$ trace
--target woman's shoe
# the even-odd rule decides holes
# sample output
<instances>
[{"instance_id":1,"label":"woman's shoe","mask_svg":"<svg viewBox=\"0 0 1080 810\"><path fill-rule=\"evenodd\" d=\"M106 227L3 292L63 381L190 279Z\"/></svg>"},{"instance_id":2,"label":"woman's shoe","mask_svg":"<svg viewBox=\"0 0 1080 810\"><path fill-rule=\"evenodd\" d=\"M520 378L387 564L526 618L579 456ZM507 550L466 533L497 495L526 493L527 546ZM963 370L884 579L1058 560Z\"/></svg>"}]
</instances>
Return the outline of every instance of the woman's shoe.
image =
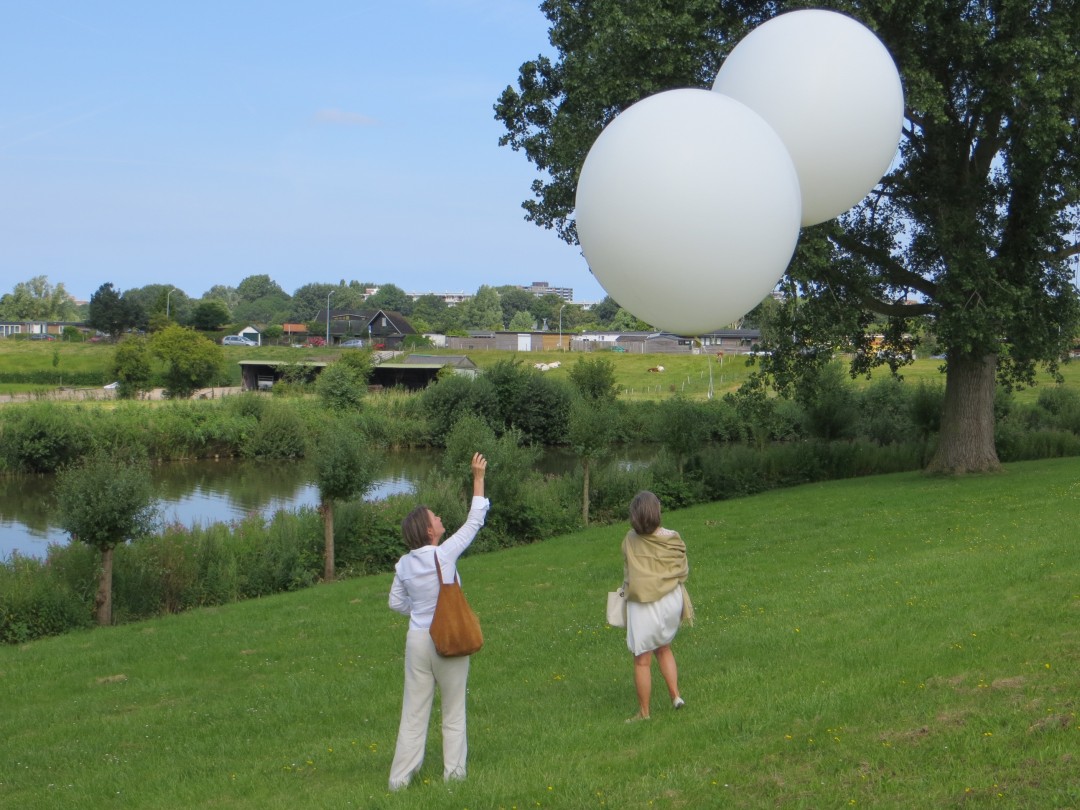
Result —
<instances>
[{"instance_id":1,"label":"woman's shoe","mask_svg":"<svg viewBox=\"0 0 1080 810\"><path fill-rule=\"evenodd\" d=\"M627 723L634 723L640 721L647 721L651 718L647 715L643 715L639 712L625 721Z\"/></svg>"},{"instance_id":2,"label":"woman's shoe","mask_svg":"<svg viewBox=\"0 0 1080 810\"><path fill-rule=\"evenodd\" d=\"M675 698L672 702L672 705L675 710L681 709L686 705L684 700L680 697Z\"/></svg>"}]
</instances>

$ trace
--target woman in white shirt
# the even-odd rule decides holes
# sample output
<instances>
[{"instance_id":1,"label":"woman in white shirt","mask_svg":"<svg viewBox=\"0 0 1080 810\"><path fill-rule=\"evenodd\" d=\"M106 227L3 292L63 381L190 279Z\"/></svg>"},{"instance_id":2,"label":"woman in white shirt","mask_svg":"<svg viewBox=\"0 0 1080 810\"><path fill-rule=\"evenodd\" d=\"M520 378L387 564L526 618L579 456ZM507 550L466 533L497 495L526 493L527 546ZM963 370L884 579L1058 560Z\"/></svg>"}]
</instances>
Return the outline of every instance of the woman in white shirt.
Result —
<instances>
[{"instance_id":1,"label":"woman in white shirt","mask_svg":"<svg viewBox=\"0 0 1080 810\"><path fill-rule=\"evenodd\" d=\"M464 525L448 539L440 544L445 531L440 517L424 506L418 506L407 515L402 524L403 537L410 551L399 559L389 597L389 608L410 618L405 650L404 696L397 743L389 781L390 790L404 789L423 764L429 721L436 684L441 692L444 780L464 779L466 775L467 743L466 732L466 692L469 663L469 656L449 658L438 656L429 632L439 592L439 582L435 570L436 546L443 582L452 582L457 575L456 562L471 543L484 523L490 503L483 493L487 462L483 455L475 453L472 459L473 493L469 514Z\"/></svg>"}]
</instances>

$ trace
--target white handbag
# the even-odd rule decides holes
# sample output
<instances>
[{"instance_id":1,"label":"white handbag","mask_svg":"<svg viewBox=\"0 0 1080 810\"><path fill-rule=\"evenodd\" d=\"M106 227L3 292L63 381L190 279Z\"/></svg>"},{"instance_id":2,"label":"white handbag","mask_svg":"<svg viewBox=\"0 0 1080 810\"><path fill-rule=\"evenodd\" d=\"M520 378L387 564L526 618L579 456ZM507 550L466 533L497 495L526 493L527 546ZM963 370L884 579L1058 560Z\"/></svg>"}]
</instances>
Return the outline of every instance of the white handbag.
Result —
<instances>
[{"instance_id":1,"label":"white handbag","mask_svg":"<svg viewBox=\"0 0 1080 810\"><path fill-rule=\"evenodd\" d=\"M607 601L606 618L609 625L616 627L626 627L626 598L624 590L620 587L617 591L607 593Z\"/></svg>"}]
</instances>

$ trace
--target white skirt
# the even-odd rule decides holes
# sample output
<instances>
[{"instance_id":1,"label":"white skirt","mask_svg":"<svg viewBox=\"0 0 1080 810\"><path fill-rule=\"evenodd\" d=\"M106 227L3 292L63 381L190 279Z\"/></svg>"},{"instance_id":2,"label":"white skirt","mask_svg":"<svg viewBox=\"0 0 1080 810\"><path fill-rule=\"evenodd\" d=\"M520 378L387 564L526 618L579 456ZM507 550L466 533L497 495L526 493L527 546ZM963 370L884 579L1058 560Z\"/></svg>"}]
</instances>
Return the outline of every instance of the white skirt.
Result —
<instances>
[{"instance_id":1,"label":"white skirt","mask_svg":"<svg viewBox=\"0 0 1080 810\"><path fill-rule=\"evenodd\" d=\"M680 624L683 605L682 587L677 587L657 601L644 603L627 600L627 646L631 653L636 656L669 644L673 641Z\"/></svg>"}]
</instances>

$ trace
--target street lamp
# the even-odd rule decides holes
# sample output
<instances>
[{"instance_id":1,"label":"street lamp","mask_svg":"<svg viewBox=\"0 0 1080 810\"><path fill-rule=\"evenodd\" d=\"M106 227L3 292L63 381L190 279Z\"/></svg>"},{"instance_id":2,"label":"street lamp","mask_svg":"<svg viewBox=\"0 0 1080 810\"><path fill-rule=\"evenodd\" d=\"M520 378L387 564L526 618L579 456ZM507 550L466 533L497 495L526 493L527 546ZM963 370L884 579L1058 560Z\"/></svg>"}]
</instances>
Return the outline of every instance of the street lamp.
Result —
<instances>
[{"instance_id":1,"label":"street lamp","mask_svg":"<svg viewBox=\"0 0 1080 810\"><path fill-rule=\"evenodd\" d=\"M167 294L167 313L166 311L167 321L170 317L170 301L171 293L176 291L176 288L172 288Z\"/></svg>"},{"instance_id":2,"label":"street lamp","mask_svg":"<svg viewBox=\"0 0 1080 810\"><path fill-rule=\"evenodd\" d=\"M332 289L327 296L327 315L326 338L326 344L330 346L330 298L334 292Z\"/></svg>"},{"instance_id":3,"label":"street lamp","mask_svg":"<svg viewBox=\"0 0 1080 810\"><path fill-rule=\"evenodd\" d=\"M562 315L563 309L566 305L565 303L560 306L559 313L559 350L562 351L563 349L562 336Z\"/></svg>"}]
</instances>

